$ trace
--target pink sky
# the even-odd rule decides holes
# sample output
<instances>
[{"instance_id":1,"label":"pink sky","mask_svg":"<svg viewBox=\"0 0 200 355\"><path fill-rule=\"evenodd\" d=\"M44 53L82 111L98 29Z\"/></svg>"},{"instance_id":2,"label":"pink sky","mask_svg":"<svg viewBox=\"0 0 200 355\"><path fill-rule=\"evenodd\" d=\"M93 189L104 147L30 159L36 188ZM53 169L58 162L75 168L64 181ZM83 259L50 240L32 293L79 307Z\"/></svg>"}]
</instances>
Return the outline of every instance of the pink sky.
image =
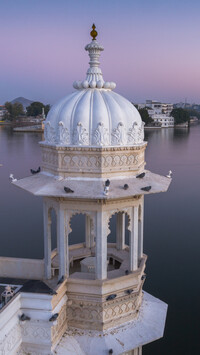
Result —
<instances>
[{"instance_id":1,"label":"pink sky","mask_svg":"<svg viewBox=\"0 0 200 355\"><path fill-rule=\"evenodd\" d=\"M148 98L175 102L184 101L186 97L188 102L200 102L200 48L199 43L200 23L198 17L200 10L200 3L194 0L190 1L177 0L165 2L154 0L97 1L47 0L21 0L17 1L7 0L1 7L3 17L0 23L0 46L1 50L0 63L0 75L1 79L0 94L0 103L21 96L34 100L40 100L46 103L52 103L74 90L72 84L74 80L84 79L88 64L88 55L83 48L90 40L89 34L91 26L94 20L99 32L98 41L104 46L105 50L101 57L101 66L105 80L111 80L117 83L116 91L125 96L133 102L141 102Z\"/></svg>"}]
</instances>

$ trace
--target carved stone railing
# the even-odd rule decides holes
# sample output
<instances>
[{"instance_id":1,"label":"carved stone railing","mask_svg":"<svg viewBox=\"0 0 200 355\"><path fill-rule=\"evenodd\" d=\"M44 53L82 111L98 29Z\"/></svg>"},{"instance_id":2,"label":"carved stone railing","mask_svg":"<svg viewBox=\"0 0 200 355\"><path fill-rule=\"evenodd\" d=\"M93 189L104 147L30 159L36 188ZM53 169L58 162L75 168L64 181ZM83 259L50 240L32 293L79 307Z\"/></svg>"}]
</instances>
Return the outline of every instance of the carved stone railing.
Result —
<instances>
[{"instance_id":1,"label":"carved stone railing","mask_svg":"<svg viewBox=\"0 0 200 355\"><path fill-rule=\"evenodd\" d=\"M127 275L116 277L112 279L98 280L91 279L91 274L83 273L78 273L72 274L67 281L67 295L68 299L67 310L68 325L79 328L102 330L107 329L131 320L137 316L142 300L142 288L144 280L143 276L147 257L144 255L140 262L139 268L134 272Z\"/></svg>"}]
</instances>

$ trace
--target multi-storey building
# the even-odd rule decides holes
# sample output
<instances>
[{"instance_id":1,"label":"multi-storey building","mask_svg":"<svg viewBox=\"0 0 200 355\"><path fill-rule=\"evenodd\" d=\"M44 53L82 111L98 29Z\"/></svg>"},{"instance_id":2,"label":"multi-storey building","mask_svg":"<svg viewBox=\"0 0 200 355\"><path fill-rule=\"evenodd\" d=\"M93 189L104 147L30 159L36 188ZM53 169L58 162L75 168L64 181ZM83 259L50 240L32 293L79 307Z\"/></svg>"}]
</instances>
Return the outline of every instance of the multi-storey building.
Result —
<instances>
[{"instance_id":1,"label":"multi-storey building","mask_svg":"<svg viewBox=\"0 0 200 355\"><path fill-rule=\"evenodd\" d=\"M171 116L170 115L173 109L173 104L171 103L162 103L158 101L154 100L146 100L146 103L144 104L139 104L138 107L141 108L147 108L149 116L153 119L156 124L166 128L169 127L173 127L174 125L174 118Z\"/></svg>"}]
</instances>

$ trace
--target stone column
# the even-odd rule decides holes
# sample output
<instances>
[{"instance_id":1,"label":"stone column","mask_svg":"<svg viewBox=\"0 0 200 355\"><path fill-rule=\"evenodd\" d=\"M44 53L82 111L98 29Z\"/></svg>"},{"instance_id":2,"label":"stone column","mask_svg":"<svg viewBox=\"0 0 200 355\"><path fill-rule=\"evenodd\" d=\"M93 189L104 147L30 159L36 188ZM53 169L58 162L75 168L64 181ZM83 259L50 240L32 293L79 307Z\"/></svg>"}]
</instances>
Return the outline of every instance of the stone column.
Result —
<instances>
[{"instance_id":1,"label":"stone column","mask_svg":"<svg viewBox=\"0 0 200 355\"><path fill-rule=\"evenodd\" d=\"M120 212L118 213L117 213L116 230L116 246L117 250L123 250L125 245L125 214L126 213Z\"/></svg>"},{"instance_id":2,"label":"stone column","mask_svg":"<svg viewBox=\"0 0 200 355\"><path fill-rule=\"evenodd\" d=\"M108 278L107 277L107 226L108 228L107 223L106 213L101 211L96 213L96 219L96 279L100 279L100 280Z\"/></svg>"},{"instance_id":3,"label":"stone column","mask_svg":"<svg viewBox=\"0 0 200 355\"><path fill-rule=\"evenodd\" d=\"M66 244L65 225L65 214L64 210L60 207L59 206L57 213L57 241L58 245L57 245L59 257L59 279L63 276L68 276L68 244L66 249Z\"/></svg>"},{"instance_id":4,"label":"stone column","mask_svg":"<svg viewBox=\"0 0 200 355\"><path fill-rule=\"evenodd\" d=\"M129 249L130 267L130 271L134 271L137 270L138 266L138 206L134 206L132 209L131 220L131 229L129 243Z\"/></svg>"},{"instance_id":5,"label":"stone column","mask_svg":"<svg viewBox=\"0 0 200 355\"><path fill-rule=\"evenodd\" d=\"M90 217L86 215L85 218L85 240L86 248L91 248L91 241L92 243L91 238L91 221Z\"/></svg>"},{"instance_id":6,"label":"stone column","mask_svg":"<svg viewBox=\"0 0 200 355\"><path fill-rule=\"evenodd\" d=\"M48 207L47 203L44 200L43 205L43 215L44 233L44 259L45 277L48 279L52 278L51 277L51 218L49 214Z\"/></svg>"},{"instance_id":7,"label":"stone column","mask_svg":"<svg viewBox=\"0 0 200 355\"><path fill-rule=\"evenodd\" d=\"M139 217L138 234L138 260L139 262L143 255L143 223L144 207L144 199L142 199L142 203L141 204Z\"/></svg>"}]
</instances>

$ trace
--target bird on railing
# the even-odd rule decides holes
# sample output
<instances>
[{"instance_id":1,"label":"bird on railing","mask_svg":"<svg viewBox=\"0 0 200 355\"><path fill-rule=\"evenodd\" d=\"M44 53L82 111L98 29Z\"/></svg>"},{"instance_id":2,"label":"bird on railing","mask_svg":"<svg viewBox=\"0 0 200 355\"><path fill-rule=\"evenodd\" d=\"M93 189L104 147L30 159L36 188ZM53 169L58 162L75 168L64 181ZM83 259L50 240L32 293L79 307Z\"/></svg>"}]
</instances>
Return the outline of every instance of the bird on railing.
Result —
<instances>
[{"instance_id":1,"label":"bird on railing","mask_svg":"<svg viewBox=\"0 0 200 355\"><path fill-rule=\"evenodd\" d=\"M166 176L168 178L172 178L172 171L170 169L168 173Z\"/></svg>"},{"instance_id":2,"label":"bird on railing","mask_svg":"<svg viewBox=\"0 0 200 355\"><path fill-rule=\"evenodd\" d=\"M104 194L107 195L109 191L110 184L110 180L108 178L105 182L104 189Z\"/></svg>"},{"instance_id":3,"label":"bird on railing","mask_svg":"<svg viewBox=\"0 0 200 355\"><path fill-rule=\"evenodd\" d=\"M129 289L124 292L130 295L133 291L133 289Z\"/></svg>"},{"instance_id":4,"label":"bird on railing","mask_svg":"<svg viewBox=\"0 0 200 355\"><path fill-rule=\"evenodd\" d=\"M17 179L13 177L15 176L11 173L9 176L9 178L10 178L12 182L16 182L17 180Z\"/></svg>"},{"instance_id":5,"label":"bird on railing","mask_svg":"<svg viewBox=\"0 0 200 355\"><path fill-rule=\"evenodd\" d=\"M23 321L30 320L30 317L26 316L24 313L20 316L20 320Z\"/></svg>"},{"instance_id":6,"label":"bird on railing","mask_svg":"<svg viewBox=\"0 0 200 355\"><path fill-rule=\"evenodd\" d=\"M52 295L57 295L57 292L52 289L50 289L49 294Z\"/></svg>"},{"instance_id":7,"label":"bird on railing","mask_svg":"<svg viewBox=\"0 0 200 355\"><path fill-rule=\"evenodd\" d=\"M56 313L52 315L49 320L50 322L55 321L58 317L58 315L60 314Z\"/></svg>"},{"instance_id":8,"label":"bird on railing","mask_svg":"<svg viewBox=\"0 0 200 355\"><path fill-rule=\"evenodd\" d=\"M124 190L126 190L130 187L129 186L128 184L124 184Z\"/></svg>"},{"instance_id":9,"label":"bird on railing","mask_svg":"<svg viewBox=\"0 0 200 355\"><path fill-rule=\"evenodd\" d=\"M41 170L41 168L39 166L37 170L31 169L30 168L30 172L33 174L36 174L40 172Z\"/></svg>"},{"instance_id":10,"label":"bird on railing","mask_svg":"<svg viewBox=\"0 0 200 355\"><path fill-rule=\"evenodd\" d=\"M136 178L140 178L140 179L144 177L145 176L145 172L142 173L136 176Z\"/></svg>"},{"instance_id":11,"label":"bird on railing","mask_svg":"<svg viewBox=\"0 0 200 355\"><path fill-rule=\"evenodd\" d=\"M109 295L106 299L106 301L112 300L116 298L117 295L116 294L113 294Z\"/></svg>"},{"instance_id":12,"label":"bird on railing","mask_svg":"<svg viewBox=\"0 0 200 355\"><path fill-rule=\"evenodd\" d=\"M148 186L141 188L141 190L146 191L147 191L147 192L151 190L151 186Z\"/></svg>"},{"instance_id":13,"label":"bird on railing","mask_svg":"<svg viewBox=\"0 0 200 355\"><path fill-rule=\"evenodd\" d=\"M64 187L64 191L67 193L74 193L74 191L67 187Z\"/></svg>"}]
</instances>

